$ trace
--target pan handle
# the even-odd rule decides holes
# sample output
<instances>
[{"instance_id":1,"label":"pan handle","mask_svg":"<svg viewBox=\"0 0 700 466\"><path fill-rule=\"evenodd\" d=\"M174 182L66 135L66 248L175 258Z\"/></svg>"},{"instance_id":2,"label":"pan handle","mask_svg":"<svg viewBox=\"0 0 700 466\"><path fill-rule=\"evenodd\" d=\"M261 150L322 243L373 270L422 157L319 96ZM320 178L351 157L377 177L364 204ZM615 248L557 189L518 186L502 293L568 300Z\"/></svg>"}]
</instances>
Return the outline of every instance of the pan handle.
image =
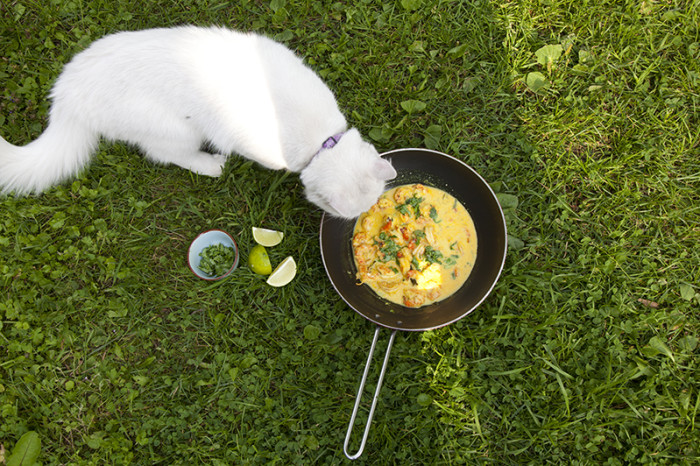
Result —
<instances>
[{"instance_id":1,"label":"pan handle","mask_svg":"<svg viewBox=\"0 0 700 466\"><path fill-rule=\"evenodd\" d=\"M360 457L364 449L374 412L378 399L383 379L387 366L390 353L395 337L397 331L393 330L391 334L385 354L383 363L375 391L359 450L354 454L348 453L348 447L358 411L375 348L381 328L377 325L366 364L354 406L344 444L344 453L348 459L354 460Z\"/></svg>"}]
</instances>

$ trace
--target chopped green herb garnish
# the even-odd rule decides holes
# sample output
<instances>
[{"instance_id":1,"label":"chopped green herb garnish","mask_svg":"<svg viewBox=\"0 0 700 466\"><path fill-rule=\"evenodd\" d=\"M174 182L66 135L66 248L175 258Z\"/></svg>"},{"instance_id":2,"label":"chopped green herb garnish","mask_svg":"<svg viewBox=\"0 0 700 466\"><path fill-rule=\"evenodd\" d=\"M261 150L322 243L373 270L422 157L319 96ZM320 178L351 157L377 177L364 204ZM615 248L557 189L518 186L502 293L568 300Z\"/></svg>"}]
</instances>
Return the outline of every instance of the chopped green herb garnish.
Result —
<instances>
[{"instance_id":1,"label":"chopped green herb garnish","mask_svg":"<svg viewBox=\"0 0 700 466\"><path fill-rule=\"evenodd\" d=\"M424 256L427 261L433 263L442 264L443 254L439 251L435 249L430 246L426 246Z\"/></svg>"},{"instance_id":2,"label":"chopped green herb garnish","mask_svg":"<svg viewBox=\"0 0 700 466\"><path fill-rule=\"evenodd\" d=\"M201 260L198 267L201 271L210 276L217 277L226 274L233 265L235 258L235 252L233 248L220 243L218 244L209 246L203 249L200 253Z\"/></svg>"},{"instance_id":3,"label":"chopped green herb garnish","mask_svg":"<svg viewBox=\"0 0 700 466\"><path fill-rule=\"evenodd\" d=\"M414 256L411 260L411 265L414 270L419 271L420 271L420 264L416 258Z\"/></svg>"},{"instance_id":4,"label":"chopped green herb garnish","mask_svg":"<svg viewBox=\"0 0 700 466\"><path fill-rule=\"evenodd\" d=\"M433 205L430 210L429 215L434 222L436 223L440 223L441 220L439 220L438 215L438 213L435 207Z\"/></svg>"},{"instance_id":5,"label":"chopped green herb garnish","mask_svg":"<svg viewBox=\"0 0 700 466\"><path fill-rule=\"evenodd\" d=\"M380 252L383 256L382 262L387 262L391 260L397 260L397 254L401 248L394 240L393 238L385 232L383 232L378 235L379 241L374 242L380 247Z\"/></svg>"},{"instance_id":6,"label":"chopped green herb garnish","mask_svg":"<svg viewBox=\"0 0 700 466\"><path fill-rule=\"evenodd\" d=\"M407 200L404 204L397 207L396 209L402 214L406 215L410 214L412 207L415 217L416 218L420 217L420 204L424 199L419 196L415 195Z\"/></svg>"},{"instance_id":7,"label":"chopped green herb garnish","mask_svg":"<svg viewBox=\"0 0 700 466\"><path fill-rule=\"evenodd\" d=\"M451 255L451 256L445 259L444 261L444 265L447 266L452 266L456 264L457 260L460 257L457 255Z\"/></svg>"},{"instance_id":8,"label":"chopped green herb garnish","mask_svg":"<svg viewBox=\"0 0 700 466\"><path fill-rule=\"evenodd\" d=\"M407 204L411 205L414 209L416 218L420 217L420 204L423 200L423 198L418 196L413 197L407 201Z\"/></svg>"}]
</instances>

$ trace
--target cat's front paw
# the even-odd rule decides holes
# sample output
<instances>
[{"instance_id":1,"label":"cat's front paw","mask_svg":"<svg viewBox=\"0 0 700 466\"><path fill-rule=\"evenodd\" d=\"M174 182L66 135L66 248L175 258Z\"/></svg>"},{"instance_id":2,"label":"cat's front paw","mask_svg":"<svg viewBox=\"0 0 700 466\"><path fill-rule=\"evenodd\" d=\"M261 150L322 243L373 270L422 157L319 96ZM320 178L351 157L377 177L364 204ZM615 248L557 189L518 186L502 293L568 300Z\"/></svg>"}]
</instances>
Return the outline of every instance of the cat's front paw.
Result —
<instances>
[{"instance_id":1,"label":"cat's front paw","mask_svg":"<svg viewBox=\"0 0 700 466\"><path fill-rule=\"evenodd\" d=\"M221 154L214 154L200 153L200 157L198 159L196 164L192 164L191 170L199 174L214 177L221 177L227 157Z\"/></svg>"}]
</instances>

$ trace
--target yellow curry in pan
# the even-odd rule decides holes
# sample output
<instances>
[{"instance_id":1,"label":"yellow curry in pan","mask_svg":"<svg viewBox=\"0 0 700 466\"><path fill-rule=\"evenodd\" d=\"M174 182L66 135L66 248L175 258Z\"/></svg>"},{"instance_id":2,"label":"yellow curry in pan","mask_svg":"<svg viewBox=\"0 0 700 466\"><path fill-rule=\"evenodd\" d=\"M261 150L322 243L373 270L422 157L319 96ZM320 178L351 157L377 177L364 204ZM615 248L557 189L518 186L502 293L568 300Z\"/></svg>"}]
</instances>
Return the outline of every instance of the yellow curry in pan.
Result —
<instances>
[{"instance_id":1,"label":"yellow curry in pan","mask_svg":"<svg viewBox=\"0 0 700 466\"><path fill-rule=\"evenodd\" d=\"M359 217L354 228L352 243L358 281L367 285L383 299L409 307L421 307L447 298L462 286L471 272L476 258L477 240L473 222L469 214L462 204L449 194L437 188L415 184L396 187L384 193L373 207Z\"/></svg>"}]
</instances>

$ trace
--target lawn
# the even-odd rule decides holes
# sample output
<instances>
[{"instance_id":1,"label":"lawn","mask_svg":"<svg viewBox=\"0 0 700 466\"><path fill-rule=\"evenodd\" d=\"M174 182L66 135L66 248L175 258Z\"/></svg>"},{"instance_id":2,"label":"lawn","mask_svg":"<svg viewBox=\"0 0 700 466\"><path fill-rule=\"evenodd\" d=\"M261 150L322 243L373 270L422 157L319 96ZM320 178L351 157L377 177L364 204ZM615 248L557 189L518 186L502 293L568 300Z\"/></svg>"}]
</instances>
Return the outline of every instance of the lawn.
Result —
<instances>
[{"instance_id":1,"label":"lawn","mask_svg":"<svg viewBox=\"0 0 700 466\"><path fill-rule=\"evenodd\" d=\"M295 50L329 83L349 121L382 151L403 147L427 147L457 156L481 173L497 192L508 217L509 254L497 288L472 315L437 331L398 334L366 449L358 464L696 464L700 457L700 145L700 10L694 1L668 0L414 0L335 2L296 0L247 1L9 0L0 4L0 134L13 144L26 144L45 127L50 86L67 60L94 40L110 32L190 23L224 25L271 35ZM317 238L321 213L304 199L298 175L271 171L232 156L221 179L199 177L176 167L150 165L131 146L105 143L83 174L35 198L0 197L0 465L27 431L37 432L41 464L340 464L346 461L341 448L374 327L340 301L323 269ZM221 227L237 237L244 264L228 279L212 284L196 279L186 266L186 248L199 231ZM286 288L273 289L244 265L254 226L282 230L285 241L269 250L273 263L293 254L300 272Z\"/></svg>"}]
</instances>

